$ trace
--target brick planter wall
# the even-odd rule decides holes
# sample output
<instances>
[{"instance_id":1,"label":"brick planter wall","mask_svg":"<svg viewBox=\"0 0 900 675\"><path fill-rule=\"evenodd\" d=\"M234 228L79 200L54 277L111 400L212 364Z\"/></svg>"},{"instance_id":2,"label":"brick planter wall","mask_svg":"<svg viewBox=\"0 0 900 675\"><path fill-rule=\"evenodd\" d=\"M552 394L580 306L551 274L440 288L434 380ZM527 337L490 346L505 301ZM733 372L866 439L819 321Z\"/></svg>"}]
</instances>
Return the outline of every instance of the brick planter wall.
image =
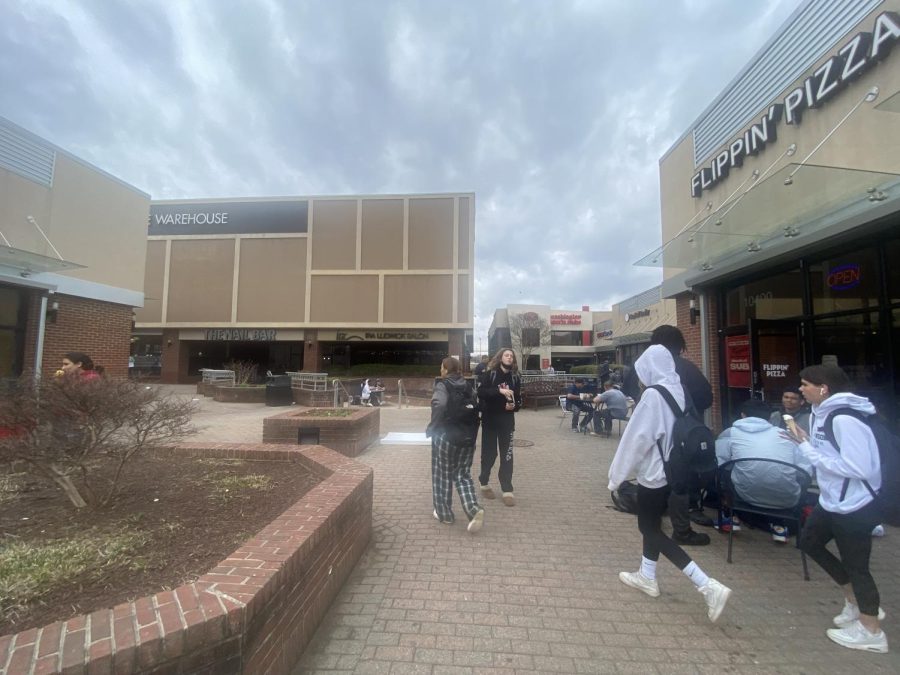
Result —
<instances>
[{"instance_id":1,"label":"brick planter wall","mask_svg":"<svg viewBox=\"0 0 900 675\"><path fill-rule=\"evenodd\" d=\"M217 386L214 389L214 400L220 402L249 403L264 403L266 400L266 386L247 386L243 387Z\"/></svg>"},{"instance_id":2,"label":"brick planter wall","mask_svg":"<svg viewBox=\"0 0 900 675\"><path fill-rule=\"evenodd\" d=\"M321 482L260 532L196 582L107 609L0 638L0 672L21 674L52 673L289 673L367 545L371 535L373 470L323 447L277 448L255 444L188 444L160 452L198 456L297 461L324 478Z\"/></svg>"},{"instance_id":3,"label":"brick planter wall","mask_svg":"<svg viewBox=\"0 0 900 675\"><path fill-rule=\"evenodd\" d=\"M362 453L367 447L378 440L380 435L380 409L376 407L352 408L352 413L345 417L309 417L300 415L304 410L296 410L268 417L263 420L263 443L298 444L299 429L319 429L319 443L349 457L355 457Z\"/></svg>"}]
</instances>

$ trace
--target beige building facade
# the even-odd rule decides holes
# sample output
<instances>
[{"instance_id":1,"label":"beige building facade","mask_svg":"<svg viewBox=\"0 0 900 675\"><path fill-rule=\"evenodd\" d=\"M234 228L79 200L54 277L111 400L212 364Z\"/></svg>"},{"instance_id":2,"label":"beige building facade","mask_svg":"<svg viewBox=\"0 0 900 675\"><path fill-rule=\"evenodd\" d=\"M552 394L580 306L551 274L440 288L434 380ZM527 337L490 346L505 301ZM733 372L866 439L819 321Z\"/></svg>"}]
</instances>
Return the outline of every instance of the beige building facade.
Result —
<instances>
[{"instance_id":1,"label":"beige building facade","mask_svg":"<svg viewBox=\"0 0 900 675\"><path fill-rule=\"evenodd\" d=\"M762 49L660 160L662 245L637 263L664 268L663 296L676 299L679 325L697 347L693 355L707 372L718 394L714 412L727 425L741 402L750 396L777 403L783 389L798 386L800 368L814 363L835 363L849 373L856 392L870 396L884 413L895 417L900 389L900 279L896 262L900 257L900 53L900 0L806 0Z\"/></svg>"},{"instance_id":2,"label":"beige building facade","mask_svg":"<svg viewBox=\"0 0 900 675\"><path fill-rule=\"evenodd\" d=\"M29 371L44 373L56 371L65 351L85 352L111 375L127 375L133 308L143 305L144 257L150 196L7 120L0 118L0 333L0 379L12 378Z\"/></svg>"},{"instance_id":3,"label":"beige building facade","mask_svg":"<svg viewBox=\"0 0 900 675\"><path fill-rule=\"evenodd\" d=\"M458 355L467 363L471 347L474 295L473 281L475 197L472 193L425 195L396 195L159 201L151 203L145 280L147 303L137 315L135 334L140 352L161 354L163 381L183 382L197 379L200 368L220 368L230 360L250 360L273 372L296 370L322 372L364 363L438 363L444 355Z\"/></svg>"},{"instance_id":4,"label":"beige building facade","mask_svg":"<svg viewBox=\"0 0 900 675\"><path fill-rule=\"evenodd\" d=\"M609 318L594 325L594 347L602 359L619 365L631 366L637 358L650 343L651 334L656 327L666 324L676 325L676 302L672 299L662 298L661 286L656 286L613 305Z\"/></svg>"}]
</instances>

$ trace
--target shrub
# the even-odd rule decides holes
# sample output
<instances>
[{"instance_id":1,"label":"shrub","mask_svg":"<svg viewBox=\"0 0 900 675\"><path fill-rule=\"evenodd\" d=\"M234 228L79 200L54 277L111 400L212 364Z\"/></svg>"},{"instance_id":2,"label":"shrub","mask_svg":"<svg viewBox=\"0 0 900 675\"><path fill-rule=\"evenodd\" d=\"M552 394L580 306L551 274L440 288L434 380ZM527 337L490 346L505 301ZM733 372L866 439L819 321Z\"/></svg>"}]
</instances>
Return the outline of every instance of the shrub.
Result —
<instances>
[{"instance_id":1,"label":"shrub","mask_svg":"<svg viewBox=\"0 0 900 675\"><path fill-rule=\"evenodd\" d=\"M64 376L35 381L26 376L19 380L16 395L7 398L0 406L0 428L11 429L14 433L0 439L0 462L14 462L28 472L54 481L78 509L91 504L107 505L115 495L121 474L128 460L150 447L175 442L194 432L190 425L194 407L193 403L129 379L106 379L84 380L78 376ZM102 463L114 463L114 475L102 496L98 497L91 481L91 470ZM80 488L73 479L79 478Z\"/></svg>"},{"instance_id":2,"label":"shrub","mask_svg":"<svg viewBox=\"0 0 900 675\"><path fill-rule=\"evenodd\" d=\"M571 368L569 371L570 374L581 375L589 375L595 377L597 376L598 368L596 365L579 365Z\"/></svg>"}]
</instances>

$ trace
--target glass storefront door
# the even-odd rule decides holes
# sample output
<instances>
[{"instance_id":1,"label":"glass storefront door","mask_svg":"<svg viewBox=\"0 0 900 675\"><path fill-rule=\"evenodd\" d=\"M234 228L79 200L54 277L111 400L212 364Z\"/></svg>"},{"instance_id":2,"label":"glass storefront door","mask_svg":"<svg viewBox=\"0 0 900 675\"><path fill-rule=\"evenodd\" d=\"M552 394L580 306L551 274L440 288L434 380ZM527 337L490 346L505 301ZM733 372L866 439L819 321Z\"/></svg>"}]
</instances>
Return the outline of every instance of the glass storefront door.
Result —
<instances>
[{"instance_id":1,"label":"glass storefront door","mask_svg":"<svg viewBox=\"0 0 900 675\"><path fill-rule=\"evenodd\" d=\"M25 294L22 290L8 286L0 286L0 379L4 379L16 377L22 373L22 353L25 318Z\"/></svg>"},{"instance_id":2,"label":"glass storefront door","mask_svg":"<svg viewBox=\"0 0 900 675\"><path fill-rule=\"evenodd\" d=\"M787 389L798 389L800 382L799 373L805 362L800 321L749 319L749 330L751 361L751 373L753 397L768 402L774 406L779 404L783 393Z\"/></svg>"}]
</instances>

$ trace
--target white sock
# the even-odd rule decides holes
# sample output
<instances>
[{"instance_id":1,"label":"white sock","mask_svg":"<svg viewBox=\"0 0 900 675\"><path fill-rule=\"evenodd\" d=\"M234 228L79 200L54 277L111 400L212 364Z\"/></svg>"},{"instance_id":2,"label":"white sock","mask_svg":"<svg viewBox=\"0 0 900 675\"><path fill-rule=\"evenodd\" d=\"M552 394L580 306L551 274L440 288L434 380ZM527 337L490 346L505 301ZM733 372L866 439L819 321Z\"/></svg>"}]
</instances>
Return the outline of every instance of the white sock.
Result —
<instances>
[{"instance_id":1,"label":"white sock","mask_svg":"<svg viewBox=\"0 0 900 675\"><path fill-rule=\"evenodd\" d=\"M682 571L695 585L698 589L704 586L709 582L709 578L697 564L692 560Z\"/></svg>"},{"instance_id":2,"label":"white sock","mask_svg":"<svg viewBox=\"0 0 900 675\"><path fill-rule=\"evenodd\" d=\"M642 556L641 560L640 571L644 577L651 580L655 580L656 574L657 561L654 561Z\"/></svg>"}]
</instances>

